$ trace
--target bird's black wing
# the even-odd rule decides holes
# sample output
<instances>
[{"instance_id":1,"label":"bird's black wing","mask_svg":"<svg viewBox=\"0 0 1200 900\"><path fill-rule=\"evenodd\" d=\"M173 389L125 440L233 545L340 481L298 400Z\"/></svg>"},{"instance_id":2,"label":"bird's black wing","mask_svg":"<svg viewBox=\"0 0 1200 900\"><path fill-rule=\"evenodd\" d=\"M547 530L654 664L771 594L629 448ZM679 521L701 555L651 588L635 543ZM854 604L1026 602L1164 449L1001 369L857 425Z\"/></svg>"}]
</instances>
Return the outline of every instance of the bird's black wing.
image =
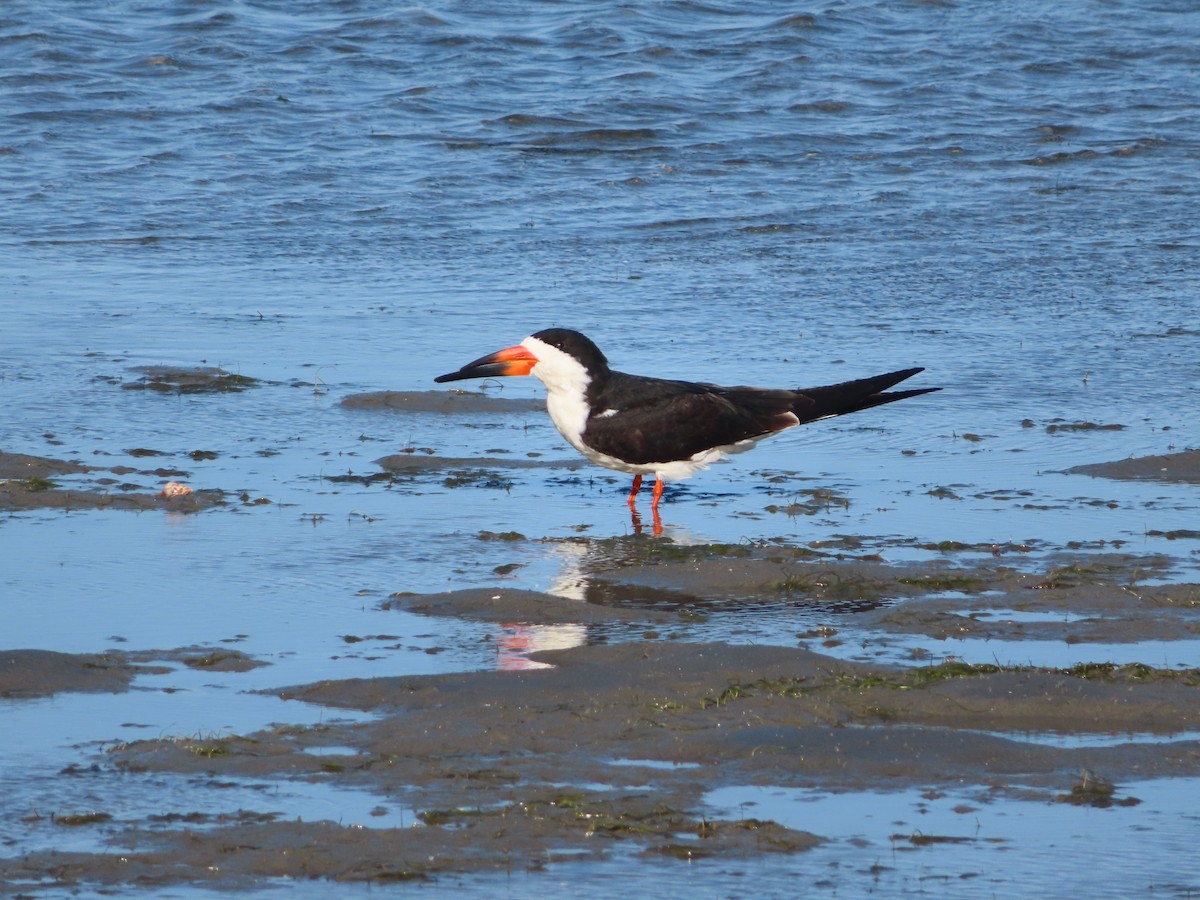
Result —
<instances>
[{"instance_id":1,"label":"bird's black wing","mask_svg":"<svg viewBox=\"0 0 1200 900\"><path fill-rule=\"evenodd\" d=\"M722 386L639 377L613 371L601 389L588 395L592 411L582 438L597 451L630 463L645 464L689 459L696 453L771 434L798 423L791 409L795 399L795 391Z\"/></svg>"}]
</instances>

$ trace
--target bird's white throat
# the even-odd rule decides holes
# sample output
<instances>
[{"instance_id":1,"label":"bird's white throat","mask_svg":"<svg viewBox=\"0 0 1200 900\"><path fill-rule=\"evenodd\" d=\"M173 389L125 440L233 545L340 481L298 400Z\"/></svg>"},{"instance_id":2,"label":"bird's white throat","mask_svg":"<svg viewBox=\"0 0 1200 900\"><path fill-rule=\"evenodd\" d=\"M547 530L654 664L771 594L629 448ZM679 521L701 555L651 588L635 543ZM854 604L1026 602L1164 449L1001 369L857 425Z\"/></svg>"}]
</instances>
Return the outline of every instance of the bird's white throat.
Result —
<instances>
[{"instance_id":1,"label":"bird's white throat","mask_svg":"<svg viewBox=\"0 0 1200 900\"><path fill-rule=\"evenodd\" d=\"M582 439L590 412L586 399L586 391L591 379L585 367L571 355L535 337L528 337L521 344L538 359L531 371L547 388L547 410L557 429L572 446L586 454L588 450Z\"/></svg>"}]
</instances>

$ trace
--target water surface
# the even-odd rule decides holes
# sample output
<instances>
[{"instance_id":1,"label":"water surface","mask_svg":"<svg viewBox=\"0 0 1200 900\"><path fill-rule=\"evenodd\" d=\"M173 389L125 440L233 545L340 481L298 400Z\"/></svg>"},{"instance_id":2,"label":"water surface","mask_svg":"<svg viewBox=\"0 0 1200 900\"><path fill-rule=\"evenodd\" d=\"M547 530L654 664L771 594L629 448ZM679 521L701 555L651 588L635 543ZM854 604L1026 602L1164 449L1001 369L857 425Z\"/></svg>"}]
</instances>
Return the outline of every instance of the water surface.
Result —
<instances>
[{"instance_id":1,"label":"water surface","mask_svg":"<svg viewBox=\"0 0 1200 900\"><path fill-rule=\"evenodd\" d=\"M0 450L129 469L111 489L159 490L158 466L244 501L193 516L103 509L17 511L0 518L1 647L86 652L232 645L272 666L205 681L182 669L164 678L179 692L12 702L0 714L37 749L2 752L22 780L148 728L170 734L249 729L285 713L238 692L307 680L494 667L505 656L503 635L480 623L431 620L381 608L391 593L498 584L549 590L578 570L571 539L627 535L626 481L602 470L513 469L459 483L440 472L389 482L333 479L380 473L376 460L407 448L449 457L571 458L543 414L449 416L346 408L343 398L373 390L433 390L432 377L553 324L587 331L620 369L683 378L784 386L819 384L917 364L940 393L784 435L669 492L664 537L679 543L810 542L841 534L865 536L893 559L928 559L921 542L1028 543L1037 555L1075 543L1167 556L1166 579L1194 581L1200 545L1153 535L1196 527L1200 487L1060 475L1072 465L1199 446L1200 330L1197 320L1200 22L1188 3L1061 3L1029 10L1004 4L821 2L785 11L774 4L455 3L421 8L372 3L13 3L0 15L0 222ZM220 368L264 382L240 394L195 395L124 389L157 365ZM718 619L695 637L794 643L803 614ZM779 513L817 487L846 499L810 516ZM678 867L631 866L664 890L677 891ZM786 885L787 863L752 865L763 885ZM538 398L541 386L529 380L492 387L504 397ZM1193 639L1178 643L1168 665L1196 665ZM480 532L518 532L526 541L479 541ZM712 872L718 884L738 886L743 873Z\"/></svg>"}]
</instances>

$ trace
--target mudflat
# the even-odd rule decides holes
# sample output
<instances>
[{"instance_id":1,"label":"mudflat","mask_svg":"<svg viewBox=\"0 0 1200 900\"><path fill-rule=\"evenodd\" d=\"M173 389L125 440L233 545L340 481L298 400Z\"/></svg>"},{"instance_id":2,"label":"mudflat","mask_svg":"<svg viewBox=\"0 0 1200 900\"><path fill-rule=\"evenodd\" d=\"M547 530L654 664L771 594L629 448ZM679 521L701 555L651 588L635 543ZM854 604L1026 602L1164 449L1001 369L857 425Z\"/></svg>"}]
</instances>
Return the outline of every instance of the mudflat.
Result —
<instances>
[{"instance_id":1,"label":"mudflat","mask_svg":"<svg viewBox=\"0 0 1200 900\"><path fill-rule=\"evenodd\" d=\"M181 808L161 810L154 821L114 821L100 804L76 825L104 822L113 849L110 853L36 852L0 861L0 884L168 884L188 882L233 888L280 877L365 881L425 880L445 873L524 869L625 853L673 860L803 853L826 840L818 821L805 831L744 814L720 816L702 802L707 791L726 785L788 786L828 791L954 788L983 802L1063 802L1101 806L1139 802L1120 786L1130 779L1200 775L1194 732L1200 728L1200 670L1098 662L1064 669L963 663L876 665L838 659L833 628L798 634L794 647L679 641L708 604L856 604L863 622L885 640L913 634L981 636L993 641L1062 640L1080 644L1200 635L1200 585L1142 585L1163 561L1132 553L1062 553L1039 572L1011 565L1013 549L962 548L962 561L891 565L872 555L783 547L685 546L632 537L613 541L580 541L596 549L588 573L593 595L579 600L505 587L391 596L380 605L426 615L552 628L567 623L628 629L622 642L593 641L527 656L534 669L324 681L272 690L282 698L331 708L328 722L214 737L163 737L109 748L97 765L143 779L174 772L213 787L246 777L264 782L313 781L372 792L383 810L398 804L414 812L406 827L374 828L367 822L298 821L280 816L269 800L234 817ZM129 689L137 667L158 660L239 668L255 662L225 651L187 648L104 658L21 652L0 655L0 693ZM1074 735L1149 733L1159 740L1094 746L1037 742L1029 734ZM339 721L338 709L369 710L368 721ZM991 616L996 609L1021 610L1025 615Z\"/></svg>"}]
</instances>

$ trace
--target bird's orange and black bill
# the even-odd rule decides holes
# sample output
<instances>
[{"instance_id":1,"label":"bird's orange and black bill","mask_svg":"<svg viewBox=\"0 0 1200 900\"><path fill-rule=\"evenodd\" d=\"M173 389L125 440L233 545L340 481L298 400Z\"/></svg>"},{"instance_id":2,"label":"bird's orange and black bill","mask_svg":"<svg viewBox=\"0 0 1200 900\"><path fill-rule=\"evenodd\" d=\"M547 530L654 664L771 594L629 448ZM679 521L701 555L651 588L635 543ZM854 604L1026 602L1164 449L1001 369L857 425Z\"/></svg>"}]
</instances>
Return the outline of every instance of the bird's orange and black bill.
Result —
<instances>
[{"instance_id":1,"label":"bird's orange and black bill","mask_svg":"<svg viewBox=\"0 0 1200 900\"><path fill-rule=\"evenodd\" d=\"M504 349L480 358L468 364L457 371L442 375L433 380L438 383L475 378L528 375L539 360L528 350L519 345Z\"/></svg>"}]
</instances>

